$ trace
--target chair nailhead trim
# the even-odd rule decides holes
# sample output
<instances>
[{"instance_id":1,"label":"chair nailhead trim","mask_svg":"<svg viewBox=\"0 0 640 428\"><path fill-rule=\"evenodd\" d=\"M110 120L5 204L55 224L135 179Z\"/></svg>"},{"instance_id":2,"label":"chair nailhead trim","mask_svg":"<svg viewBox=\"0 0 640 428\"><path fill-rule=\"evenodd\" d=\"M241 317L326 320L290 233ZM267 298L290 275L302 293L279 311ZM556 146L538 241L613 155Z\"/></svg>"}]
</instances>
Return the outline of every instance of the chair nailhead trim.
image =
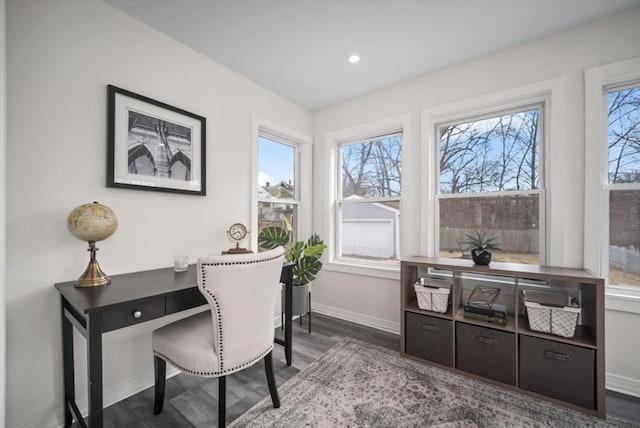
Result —
<instances>
[{"instance_id":1,"label":"chair nailhead trim","mask_svg":"<svg viewBox=\"0 0 640 428\"><path fill-rule=\"evenodd\" d=\"M277 259L278 258L282 256L280 254L279 256L266 259L255 260L243 261L221 262L211 263L202 263L202 266L210 266L235 265L252 264L261 263Z\"/></svg>"},{"instance_id":2,"label":"chair nailhead trim","mask_svg":"<svg viewBox=\"0 0 640 428\"><path fill-rule=\"evenodd\" d=\"M218 341L217 346L220 368L222 370L224 370L224 358L223 345L222 320L220 308L216 296L207 289L204 284L205 280L203 274L203 280L202 289L211 297L212 303L213 308L214 307L217 320L216 324Z\"/></svg>"},{"instance_id":3,"label":"chair nailhead trim","mask_svg":"<svg viewBox=\"0 0 640 428\"><path fill-rule=\"evenodd\" d=\"M201 273L202 283L199 287L207 293L211 298L211 302L216 314L217 320L216 324L218 341L217 346L219 361L220 371L207 373L203 372L197 372L187 369L176 364L169 358L159 353L154 353L177 368L185 372L201 376L220 376L251 365L262 358L273 349L273 344L268 351L244 364L228 369L224 369L224 357L222 331L222 320L220 306L215 295L210 290L206 288L206 281L205 266L223 266L244 265L262 263L280 258L282 255L266 259L247 261L220 262L214 263L201 263Z\"/></svg>"},{"instance_id":4,"label":"chair nailhead trim","mask_svg":"<svg viewBox=\"0 0 640 428\"><path fill-rule=\"evenodd\" d=\"M169 363L173 366L186 373L203 377L218 377L233 373L243 368L250 366L254 364L261 359L263 359L267 354L273 350L273 345L271 345L268 350L258 356L247 362L235 367L224 370L217 371L211 372L201 372L188 369L176 363L168 357L161 353L154 351L154 355L159 357Z\"/></svg>"}]
</instances>

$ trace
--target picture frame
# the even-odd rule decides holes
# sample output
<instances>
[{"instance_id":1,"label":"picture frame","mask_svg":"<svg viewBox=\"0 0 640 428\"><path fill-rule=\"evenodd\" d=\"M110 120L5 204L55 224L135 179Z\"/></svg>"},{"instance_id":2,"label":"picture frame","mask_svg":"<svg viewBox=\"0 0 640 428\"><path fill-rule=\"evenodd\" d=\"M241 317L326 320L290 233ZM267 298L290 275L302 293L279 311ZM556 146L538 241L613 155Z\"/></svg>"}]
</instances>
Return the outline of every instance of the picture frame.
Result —
<instances>
[{"instance_id":1,"label":"picture frame","mask_svg":"<svg viewBox=\"0 0 640 428\"><path fill-rule=\"evenodd\" d=\"M206 118L190 112L112 85L107 85L108 112L107 159L107 187L187 194L206 196Z\"/></svg>"}]
</instances>

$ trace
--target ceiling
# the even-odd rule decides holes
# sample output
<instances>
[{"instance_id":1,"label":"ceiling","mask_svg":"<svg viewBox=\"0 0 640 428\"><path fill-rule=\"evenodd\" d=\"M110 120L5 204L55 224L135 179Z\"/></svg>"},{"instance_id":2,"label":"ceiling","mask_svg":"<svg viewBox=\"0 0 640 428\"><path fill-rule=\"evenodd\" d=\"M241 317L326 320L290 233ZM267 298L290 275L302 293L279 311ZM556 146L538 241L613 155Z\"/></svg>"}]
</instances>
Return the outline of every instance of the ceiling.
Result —
<instances>
[{"instance_id":1,"label":"ceiling","mask_svg":"<svg viewBox=\"0 0 640 428\"><path fill-rule=\"evenodd\" d=\"M125 13L312 112L422 75L549 35L605 16L615 14L640 5L640 0L237 0L102 0ZM347 58L354 53L360 54L361 62L350 64Z\"/></svg>"}]
</instances>

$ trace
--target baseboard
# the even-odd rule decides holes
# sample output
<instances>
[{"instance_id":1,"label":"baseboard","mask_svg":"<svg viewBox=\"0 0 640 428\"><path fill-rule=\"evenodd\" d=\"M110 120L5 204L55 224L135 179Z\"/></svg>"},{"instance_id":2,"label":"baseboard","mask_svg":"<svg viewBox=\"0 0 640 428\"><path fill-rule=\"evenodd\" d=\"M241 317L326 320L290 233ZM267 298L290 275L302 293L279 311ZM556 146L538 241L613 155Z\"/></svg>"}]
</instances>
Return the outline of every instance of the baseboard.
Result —
<instances>
[{"instance_id":1,"label":"baseboard","mask_svg":"<svg viewBox=\"0 0 640 428\"><path fill-rule=\"evenodd\" d=\"M325 315L341 319L377 329L396 334L400 334L400 324L393 322L357 313L334 307L320 304L312 302L312 311Z\"/></svg>"},{"instance_id":2,"label":"baseboard","mask_svg":"<svg viewBox=\"0 0 640 428\"><path fill-rule=\"evenodd\" d=\"M103 404L105 408L150 387L154 385L154 374L152 370L148 372L122 383L105 388L103 395ZM36 418L20 426L20 428L55 428L64 426L64 408L58 408ZM88 397L77 398L77 405L84 417L88 416ZM168 365L167 368L167 379L180 373L178 370Z\"/></svg>"},{"instance_id":3,"label":"baseboard","mask_svg":"<svg viewBox=\"0 0 640 428\"><path fill-rule=\"evenodd\" d=\"M613 374L607 373L605 377L606 389L610 390L635 397L640 397L640 380L634 379Z\"/></svg>"}]
</instances>

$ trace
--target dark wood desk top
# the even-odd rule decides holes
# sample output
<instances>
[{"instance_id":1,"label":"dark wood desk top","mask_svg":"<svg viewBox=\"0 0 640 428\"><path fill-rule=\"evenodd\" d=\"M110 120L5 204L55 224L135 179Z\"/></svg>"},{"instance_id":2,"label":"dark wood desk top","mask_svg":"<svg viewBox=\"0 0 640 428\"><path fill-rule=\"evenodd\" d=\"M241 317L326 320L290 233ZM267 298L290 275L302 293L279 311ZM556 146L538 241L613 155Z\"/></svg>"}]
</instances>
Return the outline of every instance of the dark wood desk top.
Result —
<instances>
[{"instance_id":1,"label":"dark wood desk top","mask_svg":"<svg viewBox=\"0 0 640 428\"><path fill-rule=\"evenodd\" d=\"M115 275L111 276L111 284L100 287L79 288L74 286L74 281L54 284L56 288L75 309L85 314L124 303L156 296L161 296L192 288L197 287L196 264L191 264L186 272L175 272L173 267ZM281 281L285 282L286 272L293 268L293 263L284 262Z\"/></svg>"},{"instance_id":2,"label":"dark wood desk top","mask_svg":"<svg viewBox=\"0 0 640 428\"><path fill-rule=\"evenodd\" d=\"M54 284L60 293L81 313L88 313L123 303L155 296L160 296L195 287L197 286L196 265L192 264L186 272L175 272L173 267L116 275L111 276L111 284L100 287L79 288L74 286L73 281Z\"/></svg>"}]
</instances>

